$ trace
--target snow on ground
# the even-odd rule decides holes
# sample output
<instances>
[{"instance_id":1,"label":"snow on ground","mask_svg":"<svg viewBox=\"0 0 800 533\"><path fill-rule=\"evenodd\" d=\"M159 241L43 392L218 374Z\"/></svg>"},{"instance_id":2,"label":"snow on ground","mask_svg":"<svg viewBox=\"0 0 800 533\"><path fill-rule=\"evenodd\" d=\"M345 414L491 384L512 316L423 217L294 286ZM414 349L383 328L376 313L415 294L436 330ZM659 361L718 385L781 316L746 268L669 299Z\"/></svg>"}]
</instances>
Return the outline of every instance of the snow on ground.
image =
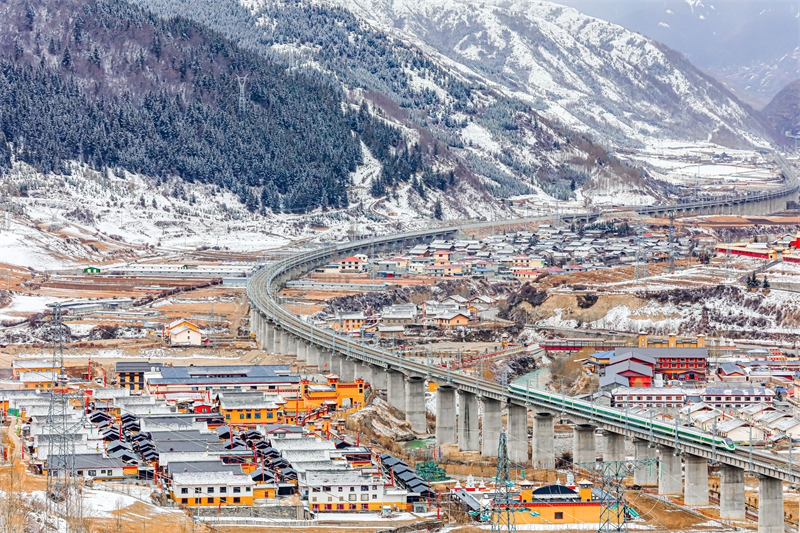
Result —
<instances>
[{"instance_id":1,"label":"snow on ground","mask_svg":"<svg viewBox=\"0 0 800 533\"><path fill-rule=\"evenodd\" d=\"M84 516L94 518L112 518L114 511L120 510L130 506L140 501L134 497L117 493L98 490L84 490L83 494Z\"/></svg>"},{"instance_id":2,"label":"snow on ground","mask_svg":"<svg viewBox=\"0 0 800 533\"><path fill-rule=\"evenodd\" d=\"M22 294L14 294L10 305L4 308L0 309L0 320L13 320L22 318L26 318L32 314L42 312L46 310L46 305L65 300L64 298L60 298Z\"/></svg>"},{"instance_id":3,"label":"snow on ground","mask_svg":"<svg viewBox=\"0 0 800 533\"><path fill-rule=\"evenodd\" d=\"M239 359L235 356L226 356L212 355L203 352L181 353L177 354L160 349L152 349L140 350L139 354L130 355L119 349L101 349L92 353L91 359L124 359L129 358L140 359L144 357L150 358L167 359L203 359L216 360ZM41 359L41 353L33 352L16 354L14 358L23 359ZM64 352L64 359L72 358L85 359L87 355L73 354Z\"/></svg>"},{"instance_id":4,"label":"snow on ground","mask_svg":"<svg viewBox=\"0 0 800 533\"><path fill-rule=\"evenodd\" d=\"M426 513L412 513L404 512L394 513L392 517L382 518L378 512L372 513L318 513L316 520L320 522L337 522L341 523L348 522L388 522L411 521L417 521L421 518L429 518L437 516L435 511Z\"/></svg>"}]
</instances>

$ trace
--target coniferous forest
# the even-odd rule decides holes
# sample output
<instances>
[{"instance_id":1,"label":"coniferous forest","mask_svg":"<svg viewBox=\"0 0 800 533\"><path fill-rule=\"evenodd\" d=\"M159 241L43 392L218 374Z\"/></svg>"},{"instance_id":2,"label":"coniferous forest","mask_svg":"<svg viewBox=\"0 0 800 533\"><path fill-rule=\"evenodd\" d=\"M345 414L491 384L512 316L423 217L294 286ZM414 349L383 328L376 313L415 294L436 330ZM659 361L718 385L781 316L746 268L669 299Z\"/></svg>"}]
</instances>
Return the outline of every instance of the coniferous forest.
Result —
<instances>
[{"instance_id":1,"label":"coniferous forest","mask_svg":"<svg viewBox=\"0 0 800 533\"><path fill-rule=\"evenodd\" d=\"M48 172L68 172L66 161L80 160L96 168L114 167L155 177L179 176L188 181L214 184L235 191L251 210L264 209L300 211L317 206L338 207L346 205L348 176L361 161L360 138L404 180L422 164L405 146L398 131L361 110L350 110L344 105L342 92L315 71L292 69L242 49L215 32L181 17L162 19L122 0L8 0L0 3L0 18L19 31L0 33L0 166L9 167L12 149L15 157ZM244 102L240 102L239 77L245 77Z\"/></svg>"}]
</instances>

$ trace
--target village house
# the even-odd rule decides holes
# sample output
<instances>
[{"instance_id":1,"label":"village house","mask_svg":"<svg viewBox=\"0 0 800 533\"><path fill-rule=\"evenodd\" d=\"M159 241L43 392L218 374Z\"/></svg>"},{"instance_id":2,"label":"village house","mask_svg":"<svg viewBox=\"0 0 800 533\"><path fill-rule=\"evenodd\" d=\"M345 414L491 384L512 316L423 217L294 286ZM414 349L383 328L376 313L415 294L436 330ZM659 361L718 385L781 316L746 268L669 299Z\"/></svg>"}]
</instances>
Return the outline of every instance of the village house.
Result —
<instances>
[{"instance_id":1,"label":"village house","mask_svg":"<svg viewBox=\"0 0 800 533\"><path fill-rule=\"evenodd\" d=\"M775 392L765 387L740 388L730 389L714 387L708 387L702 395L703 402L714 407L733 408L739 408L761 403L772 403L775 396Z\"/></svg>"},{"instance_id":2,"label":"village house","mask_svg":"<svg viewBox=\"0 0 800 533\"><path fill-rule=\"evenodd\" d=\"M179 504L191 507L198 507L209 506L214 507L234 505L249 506L253 505L254 494L253 489L256 484L247 474L239 474L229 471L205 472L176 472L172 475L170 495L173 501Z\"/></svg>"},{"instance_id":3,"label":"village house","mask_svg":"<svg viewBox=\"0 0 800 533\"><path fill-rule=\"evenodd\" d=\"M185 319L178 319L167 325L164 330L165 339L167 339L172 346L200 346L202 343L202 333L197 325Z\"/></svg>"},{"instance_id":4,"label":"village house","mask_svg":"<svg viewBox=\"0 0 800 533\"><path fill-rule=\"evenodd\" d=\"M434 324L440 327L449 328L463 326L467 326L469 322L469 317L466 313L459 311L447 311L439 314L434 318Z\"/></svg>"},{"instance_id":5,"label":"village house","mask_svg":"<svg viewBox=\"0 0 800 533\"><path fill-rule=\"evenodd\" d=\"M611 406L622 408L628 407L651 408L672 408L681 407L685 405L687 397L686 393L683 389L674 387L618 387L611 392L612 398Z\"/></svg>"},{"instance_id":6,"label":"village house","mask_svg":"<svg viewBox=\"0 0 800 533\"><path fill-rule=\"evenodd\" d=\"M295 398L299 392L299 376L291 375L289 365L260 366L256 365L240 365L236 366L163 366L158 373L145 373L145 393L160 399L196 397L203 400L211 390L240 390L263 391L276 393L288 400Z\"/></svg>"},{"instance_id":7,"label":"village house","mask_svg":"<svg viewBox=\"0 0 800 533\"><path fill-rule=\"evenodd\" d=\"M339 273L346 274L350 273L353 274L364 273L367 269L367 262L365 258L356 256L349 256L335 263L339 266Z\"/></svg>"},{"instance_id":8,"label":"village house","mask_svg":"<svg viewBox=\"0 0 800 533\"><path fill-rule=\"evenodd\" d=\"M256 425L262 423L279 423L283 421L283 415L282 411L286 402L279 394L258 392L253 393L247 392L225 392L218 394L219 410L227 424L234 426Z\"/></svg>"},{"instance_id":9,"label":"village house","mask_svg":"<svg viewBox=\"0 0 800 533\"><path fill-rule=\"evenodd\" d=\"M349 313L339 313L336 317L335 326L342 331L347 333L357 331L366 325L366 318L363 312L351 312Z\"/></svg>"},{"instance_id":10,"label":"village house","mask_svg":"<svg viewBox=\"0 0 800 533\"><path fill-rule=\"evenodd\" d=\"M148 372L159 372L164 364L157 362L116 362L115 367L115 372L117 376L118 386L121 388L126 388L132 390L144 390L144 375Z\"/></svg>"},{"instance_id":11,"label":"village house","mask_svg":"<svg viewBox=\"0 0 800 533\"><path fill-rule=\"evenodd\" d=\"M316 512L357 511L380 511L387 507L399 511L410 511L408 501L408 491L390 484L387 480L359 471L342 471L336 472L320 471L306 473L305 485L308 493L308 500L311 510Z\"/></svg>"}]
</instances>

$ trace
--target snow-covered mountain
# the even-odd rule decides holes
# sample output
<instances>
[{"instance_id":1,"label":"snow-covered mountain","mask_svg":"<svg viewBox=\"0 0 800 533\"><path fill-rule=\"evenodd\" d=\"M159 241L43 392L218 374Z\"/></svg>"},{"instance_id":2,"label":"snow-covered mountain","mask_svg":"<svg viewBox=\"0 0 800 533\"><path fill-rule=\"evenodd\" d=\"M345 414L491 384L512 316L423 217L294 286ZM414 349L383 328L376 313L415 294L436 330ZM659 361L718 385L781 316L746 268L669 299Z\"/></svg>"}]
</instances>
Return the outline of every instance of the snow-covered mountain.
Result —
<instances>
[{"instance_id":1,"label":"snow-covered mountain","mask_svg":"<svg viewBox=\"0 0 800 533\"><path fill-rule=\"evenodd\" d=\"M692 62L726 83L738 95L758 108L762 107L788 83L800 77L800 34L798 28L800 5L796 0L739 0L735 1L687 0L632 1L628 0L554 0L560 4L568 5L593 16L616 23L663 43L686 55Z\"/></svg>"},{"instance_id":2,"label":"snow-covered mountain","mask_svg":"<svg viewBox=\"0 0 800 533\"><path fill-rule=\"evenodd\" d=\"M585 132L621 147L635 147L654 139L710 140L726 145L766 144L766 134L750 111L717 82L702 73L678 53L641 35L558 4L523 0L325 0L338 3L385 31L409 40L430 53L444 57L456 68L477 73L508 93L529 102L544 115L565 124L570 129Z\"/></svg>"}]
</instances>

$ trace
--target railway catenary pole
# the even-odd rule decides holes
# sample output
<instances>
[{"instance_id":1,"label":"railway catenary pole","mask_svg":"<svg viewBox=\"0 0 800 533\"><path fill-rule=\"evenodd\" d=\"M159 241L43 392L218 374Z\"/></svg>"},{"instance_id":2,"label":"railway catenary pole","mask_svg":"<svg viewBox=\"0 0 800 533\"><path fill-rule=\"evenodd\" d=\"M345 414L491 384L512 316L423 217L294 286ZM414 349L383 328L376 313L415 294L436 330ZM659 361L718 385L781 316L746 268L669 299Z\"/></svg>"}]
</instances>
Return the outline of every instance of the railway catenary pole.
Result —
<instances>
[{"instance_id":1,"label":"railway catenary pole","mask_svg":"<svg viewBox=\"0 0 800 533\"><path fill-rule=\"evenodd\" d=\"M451 238L459 229L466 230L497 225L490 222L480 222L454 227L442 227L380 237L318 249L286 257L260 270L249 280L247 293L253 305L275 323L295 336L305 340L313 338L320 347L328 351L341 352L342 343L336 333L306 323L282 308L277 301L277 289L292 276L349 253L358 253L371 244L379 244L386 248L434 238ZM637 416L624 417L621 410L609 408L599 409L594 417L587 410L588 404L563 395L544 397L532 394L531 405L553 412L563 411L568 416L590 421L597 426L612 432L622 433L628 428L630 436L653 440L656 445L674 446L674 429L670 424L656 432L648 420ZM466 376L435 367L431 369L433 379L451 379L454 384L470 392L499 400L508 399L525 401L528 391L518 390L512 385L506 390L498 384L478 377ZM377 347L359 346L353 357L373 365L402 372L426 375L426 365L399 357L395 354ZM800 479L795 470L790 471L782 458L754 452L751 472L797 483ZM710 459L712 445L707 433L678 429L688 435L680 441L681 451ZM776 155L776 161L787 176L786 185L777 191L761 193L742 200L748 202L778 198L799 190L794 172ZM750 462L746 451L726 448L714 441L717 461L740 468L747 468ZM664 211L665 207L651 206L634 209L643 213L656 213ZM708 207L719 203L714 200L699 201L694 207ZM517 219L517 224L542 219Z\"/></svg>"}]
</instances>

